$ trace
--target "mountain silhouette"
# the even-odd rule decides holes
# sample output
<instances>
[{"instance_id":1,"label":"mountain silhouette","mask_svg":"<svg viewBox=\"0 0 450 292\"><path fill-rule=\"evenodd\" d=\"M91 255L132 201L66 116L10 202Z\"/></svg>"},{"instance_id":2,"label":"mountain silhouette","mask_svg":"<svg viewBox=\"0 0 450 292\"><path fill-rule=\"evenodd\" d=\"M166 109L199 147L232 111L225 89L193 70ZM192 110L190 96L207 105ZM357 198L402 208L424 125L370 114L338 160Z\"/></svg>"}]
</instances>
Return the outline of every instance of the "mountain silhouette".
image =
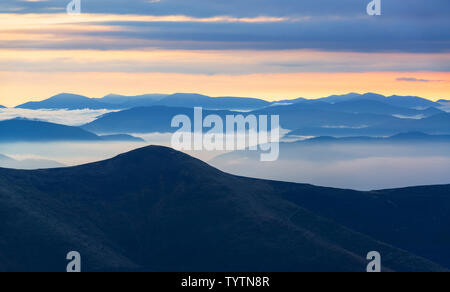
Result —
<instances>
[{"instance_id":1,"label":"mountain silhouette","mask_svg":"<svg viewBox=\"0 0 450 292\"><path fill-rule=\"evenodd\" d=\"M376 114L391 115L414 116L420 116L427 117L444 112L434 107L430 107L424 110L420 110L402 107L391 105L387 103L373 100L368 100L360 99L358 100L348 101L334 104L331 109L337 111L341 111L359 113L367 113Z\"/></svg>"},{"instance_id":2,"label":"mountain silhouette","mask_svg":"<svg viewBox=\"0 0 450 292\"><path fill-rule=\"evenodd\" d=\"M57 95L43 101L35 102L28 102L24 104L17 106L16 108L37 110L38 109L63 109L74 110L91 109L95 110L100 109L120 109L120 106L104 103L84 96L65 93Z\"/></svg>"},{"instance_id":3,"label":"mountain silhouette","mask_svg":"<svg viewBox=\"0 0 450 292\"><path fill-rule=\"evenodd\" d=\"M304 98L299 98L294 99L282 100L276 101L272 103L272 106L291 104L293 104L303 102L307 102L312 101Z\"/></svg>"},{"instance_id":4,"label":"mountain silhouette","mask_svg":"<svg viewBox=\"0 0 450 292\"><path fill-rule=\"evenodd\" d=\"M343 123L343 126L318 126L312 123L304 122L302 127L290 132L288 136L332 136L336 137L355 136L392 136L399 133L416 132L420 132L432 135L450 135L450 113L443 112L423 119L400 119L396 118L392 120L380 119L378 123L374 122L373 124L364 123L360 123L361 127L355 126L354 128L350 122Z\"/></svg>"},{"instance_id":5,"label":"mountain silhouette","mask_svg":"<svg viewBox=\"0 0 450 292\"><path fill-rule=\"evenodd\" d=\"M12 158L5 155L0 155L0 167L6 168L19 169L36 169L53 168L64 167L64 165L58 162L49 160L41 159L31 159L17 160Z\"/></svg>"},{"instance_id":6,"label":"mountain silhouette","mask_svg":"<svg viewBox=\"0 0 450 292\"><path fill-rule=\"evenodd\" d=\"M152 106L156 102L166 97L168 95L160 94L149 94L134 96L127 96L114 94L110 94L102 98L96 99L97 101L108 104L119 106L123 109L134 108L132 107Z\"/></svg>"},{"instance_id":7,"label":"mountain silhouette","mask_svg":"<svg viewBox=\"0 0 450 292\"><path fill-rule=\"evenodd\" d=\"M112 141L121 142L119 141L126 142L145 142L145 140L141 138L126 134L117 134L113 135L101 135L100 138L104 141Z\"/></svg>"},{"instance_id":8,"label":"mountain silhouette","mask_svg":"<svg viewBox=\"0 0 450 292\"><path fill-rule=\"evenodd\" d=\"M62 125L39 121L35 121L23 119L13 119L0 122L0 142L16 142L51 141L100 141L101 139L96 135L77 127L66 126Z\"/></svg>"},{"instance_id":9,"label":"mountain silhouette","mask_svg":"<svg viewBox=\"0 0 450 292\"><path fill-rule=\"evenodd\" d=\"M439 104L430 100L415 96L404 96L392 95L394 96L387 97L388 103L394 106L406 107L413 108L425 108L439 106Z\"/></svg>"},{"instance_id":10,"label":"mountain silhouette","mask_svg":"<svg viewBox=\"0 0 450 292\"><path fill-rule=\"evenodd\" d=\"M29 103L18 107L33 108L65 108L72 109L89 108L126 109L119 112L113 112L102 116L90 123L83 126L83 129L97 133L130 133L173 132L177 130L171 127L172 118L181 114L193 117L193 107L205 107L205 115L214 114L224 117L228 115L279 115L282 128L290 130L292 135L309 136L391 136L398 133L419 131L429 134L443 135L450 134L448 114L437 108L440 104L418 97L385 96L373 93L361 94L352 93L347 95L339 96L332 96L317 100L298 99L291 103L271 103L257 99L226 97L214 98L198 94L150 95L144 95L132 97L116 95L109 95L99 99L92 99L76 95L62 94L41 102ZM142 107L133 107L137 105L146 105ZM244 114L241 110L248 110Z\"/></svg>"},{"instance_id":11,"label":"mountain silhouette","mask_svg":"<svg viewBox=\"0 0 450 292\"><path fill-rule=\"evenodd\" d=\"M449 114L434 108L429 108L425 110L419 110L395 107L379 102L367 100L362 100L332 104L321 102L302 103L280 106L273 106L258 110L243 113L234 111L218 110L204 110L203 115L217 115L225 119L227 115L279 115L282 128L287 129L292 129L291 135L314 136L391 136L398 133L419 131L431 134L450 134L449 124ZM171 127L171 120L177 115L185 115L193 119L194 112L192 108L158 106L142 107L105 114L94 121L81 127L95 133L146 133L157 132L164 133L178 130ZM425 118L416 120L394 117L394 114L409 116L413 117L417 115Z\"/></svg>"},{"instance_id":12,"label":"mountain silhouette","mask_svg":"<svg viewBox=\"0 0 450 292\"><path fill-rule=\"evenodd\" d=\"M219 110L203 110L203 116L212 115L217 115L225 119L227 115L280 115L280 125L285 129L298 129L301 127L310 126L315 127L348 125L354 127L360 127L361 125L374 126L384 123L387 124L394 124L401 119L386 115L359 113L343 112L339 112L317 109L315 105L307 106L300 104L289 106L277 106L269 107L259 110L244 113L235 111ZM171 120L177 115L186 115L193 121L194 112L192 108L184 108L160 106L134 108L118 112L114 112L103 115L96 120L81 127L94 133L130 133L173 132L178 129L171 127ZM327 103L326 106L334 106Z\"/></svg>"},{"instance_id":13,"label":"mountain silhouette","mask_svg":"<svg viewBox=\"0 0 450 292\"><path fill-rule=\"evenodd\" d=\"M430 107L422 110L408 108L404 107L394 106L382 101L367 99L354 99L347 101L342 101L334 103L329 103L322 101L312 101L296 103L291 105L275 107L270 110L279 109L285 111L286 109L307 110L316 110L333 112L337 112L361 114L371 114L392 116L399 115L397 116L413 117L418 116L423 117L427 117L444 112L434 107Z\"/></svg>"},{"instance_id":14,"label":"mountain silhouette","mask_svg":"<svg viewBox=\"0 0 450 292\"><path fill-rule=\"evenodd\" d=\"M84 129L96 133L142 133L161 132L159 133L175 132L179 128L172 128L171 123L173 118L178 115L187 115L193 122L194 118L194 110L191 108L185 108L161 106L154 106L150 107L140 107L122 111L109 113L102 116L96 120L81 127ZM240 114L242 113L227 111L215 111L203 110L203 116L215 114L225 118L226 115L233 115Z\"/></svg>"},{"instance_id":15,"label":"mountain silhouette","mask_svg":"<svg viewBox=\"0 0 450 292\"><path fill-rule=\"evenodd\" d=\"M306 127L340 127L344 126L349 127L375 126L383 123L390 124L394 124L400 119L390 115L367 113L362 113L352 112L351 110L345 111L338 111L330 109L336 105L321 102L316 103L301 103L284 106L274 106L251 112L251 114L260 115L279 115L282 128L287 129L298 129Z\"/></svg>"},{"instance_id":16,"label":"mountain silhouette","mask_svg":"<svg viewBox=\"0 0 450 292\"><path fill-rule=\"evenodd\" d=\"M314 143L318 144L329 143L371 143L369 144L378 143L387 143L391 144L396 143L410 142L419 143L428 143L443 142L450 143L450 135L430 135L420 132L409 132L405 133L401 133L390 137L374 137L362 136L335 138L337 137L323 136L317 137L297 142L295 143Z\"/></svg>"},{"instance_id":17,"label":"mountain silhouette","mask_svg":"<svg viewBox=\"0 0 450 292\"><path fill-rule=\"evenodd\" d=\"M367 193L245 178L227 174L185 154L163 147L151 146L120 155L110 160L69 168L31 171L0 169L0 228L2 235L0 242L0 271L60 271L64 269L66 252L74 250L81 253L84 271L335 271L365 271L367 263L365 258L368 252L374 250L381 252L385 271L444 271L443 266L411 253L419 245L421 254L438 255L442 263L448 259L448 186L383 191ZM439 244L433 244L435 238L440 238ZM393 247L393 243L398 243L400 248Z\"/></svg>"},{"instance_id":18,"label":"mountain silhouette","mask_svg":"<svg viewBox=\"0 0 450 292\"><path fill-rule=\"evenodd\" d=\"M30 120L17 118L10 120L0 121L0 142L39 142L62 141L90 141L94 142L111 141L120 141L143 142L142 139L129 135L121 134L98 136L81 128L77 127L63 125L40 121Z\"/></svg>"},{"instance_id":19,"label":"mountain silhouette","mask_svg":"<svg viewBox=\"0 0 450 292\"><path fill-rule=\"evenodd\" d=\"M394 124L391 124L390 127L394 130L398 132L423 132L429 134L441 135L445 135L450 134L450 113L444 112L427 118L416 120L404 119ZM383 125L380 126L388 129L389 125L387 124Z\"/></svg>"},{"instance_id":20,"label":"mountain silhouette","mask_svg":"<svg viewBox=\"0 0 450 292\"><path fill-rule=\"evenodd\" d=\"M334 95L327 97L312 100L301 98L271 102L256 98L228 97L210 97L205 95L190 93L179 93L170 95L162 94L146 94L134 96L127 96L114 94L110 94L101 98L90 98L80 95L66 93L62 93L41 101L33 102L28 102L18 106L16 108L33 109L67 109L71 110L80 109L129 109L135 107L160 106L181 107L202 107L206 109L217 110L255 110L270 106L292 104L321 102L331 104L354 101L369 100L383 103L394 107L408 109L424 109L432 107L438 107L447 101L443 100L435 102L420 97L410 96L391 96L387 97L379 94L373 93L360 94L354 93L342 95Z\"/></svg>"},{"instance_id":21,"label":"mountain silhouette","mask_svg":"<svg viewBox=\"0 0 450 292\"><path fill-rule=\"evenodd\" d=\"M389 97L382 95L374 93L359 94L355 93L352 93L344 95L334 95L323 98L317 100L330 103L336 103L349 101L362 100L370 100L374 101L383 102L392 106L399 107L416 109L417 108L421 108L436 107L440 105L435 102L420 97L412 96L400 96L394 95Z\"/></svg>"},{"instance_id":22,"label":"mountain silhouette","mask_svg":"<svg viewBox=\"0 0 450 292\"><path fill-rule=\"evenodd\" d=\"M270 105L271 103L260 99L252 98L228 97L219 97L215 98L197 94L188 94L180 93L171 95L155 94L149 94L134 96L127 96L111 94L101 98L90 98L83 96L74 94L62 93L45 100L36 102L30 102L17 106L17 108L28 109L66 109L70 110L89 109L95 110L102 109L108 109L113 110L147 106L160 106L183 107L191 108L196 107L202 107L206 109L225 109L248 110L262 108Z\"/></svg>"},{"instance_id":23,"label":"mountain silhouette","mask_svg":"<svg viewBox=\"0 0 450 292\"><path fill-rule=\"evenodd\" d=\"M155 105L169 106L174 107L185 107L190 108L197 107L201 107L205 109L222 110L248 110L257 109L269 106L271 103L260 99L252 98L230 97L211 97L203 95L197 94L193 94L180 93L168 96L161 100L155 103Z\"/></svg>"},{"instance_id":24,"label":"mountain silhouette","mask_svg":"<svg viewBox=\"0 0 450 292\"><path fill-rule=\"evenodd\" d=\"M325 97L317 100L330 103L335 103L348 101L356 99L361 97L361 94L355 93L348 93L350 94L338 95L332 95L328 97Z\"/></svg>"}]
</instances>

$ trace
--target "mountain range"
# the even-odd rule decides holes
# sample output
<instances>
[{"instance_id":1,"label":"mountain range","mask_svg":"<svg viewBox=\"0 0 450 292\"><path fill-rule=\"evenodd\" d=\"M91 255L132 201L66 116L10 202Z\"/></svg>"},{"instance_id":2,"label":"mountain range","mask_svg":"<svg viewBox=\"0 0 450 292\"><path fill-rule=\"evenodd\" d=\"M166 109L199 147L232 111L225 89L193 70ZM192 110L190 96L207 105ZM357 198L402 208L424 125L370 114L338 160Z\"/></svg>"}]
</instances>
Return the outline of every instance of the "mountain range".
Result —
<instances>
[{"instance_id":1,"label":"mountain range","mask_svg":"<svg viewBox=\"0 0 450 292\"><path fill-rule=\"evenodd\" d=\"M38 159L31 159L17 160L7 156L3 155L0 154L0 167L4 168L19 169L34 169L55 168L64 167L64 165L58 162L50 160Z\"/></svg>"},{"instance_id":2,"label":"mountain range","mask_svg":"<svg viewBox=\"0 0 450 292\"><path fill-rule=\"evenodd\" d=\"M67 109L71 110L80 109L93 109L91 110L104 109L114 110L121 109L127 109L135 107L150 106L160 106L183 107L193 108L194 107L202 107L206 109L227 109L248 110L262 108L270 105L271 103L260 99L232 97L212 97L196 94L185 94L181 93L171 95L151 94L135 96L108 95L102 98L90 98L79 95L63 93L42 101L34 102L30 102L17 106L17 108L28 109Z\"/></svg>"},{"instance_id":3,"label":"mountain range","mask_svg":"<svg viewBox=\"0 0 450 292\"><path fill-rule=\"evenodd\" d=\"M282 104L295 104L302 103L319 102L331 104L362 100L368 100L381 103L386 104L392 107L415 109L424 109L432 107L440 107L445 100L434 102L423 98L411 96L392 96L388 97L374 93L360 94L352 93L344 95L335 95L323 98L312 100L302 98L269 102L261 99L253 98L231 97L211 97L199 94L179 93L170 95L160 94L147 94L135 96L127 96L112 94L106 96L102 98L90 98L76 94L62 93L42 101L30 102L17 106L17 108L34 109L114 109L129 109L134 107L151 106L160 106L183 107L191 108L194 107L202 107L206 109L231 110L255 110L270 106Z\"/></svg>"},{"instance_id":4,"label":"mountain range","mask_svg":"<svg viewBox=\"0 0 450 292\"><path fill-rule=\"evenodd\" d=\"M295 169L305 171L301 166L306 162L323 163L332 163L345 162L364 159L387 157L393 158L402 157L407 157L411 159L431 156L443 158L450 157L450 135L430 135L419 132L410 132L406 133L402 133L389 137L376 137L364 136L342 137L338 138L330 136L321 136L302 140L288 135L284 141L280 143L279 148L280 155L278 161L273 163L273 166L281 165L285 162L298 165ZM215 166L225 168L232 172L241 173L249 173L245 167L250 166L257 168L263 164L260 161L262 151L254 151L247 150L243 151L235 151L219 155L208 161ZM267 168L265 173L261 167L260 175L263 177L270 177L271 168ZM295 176L289 176L289 178L298 181ZM242 165L242 169L235 169L238 165ZM357 184L365 189L364 184ZM369 176L369 181L373 180L372 176ZM413 182L409 181L408 185Z\"/></svg>"},{"instance_id":5,"label":"mountain range","mask_svg":"<svg viewBox=\"0 0 450 292\"><path fill-rule=\"evenodd\" d=\"M268 107L260 110L243 113L232 111L220 111L204 110L203 115L217 115L225 119L227 115L279 115L282 128L292 130L291 135L315 136L327 135L331 136L392 135L402 132L420 131L431 134L450 134L449 122L450 114L432 108L422 111L407 109L405 111L421 112L425 119L406 119L395 117L391 115L357 112L349 110L334 111L321 109L315 104L294 104L296 105ZM172 118L178 115L185 115L193 119L194 110L190 108L182 108L158 106L136 108L105 114L94 121L83 126L83 129L96 133L144 133L159 132L164 133L178 130L171 127ZM358 107L358 105L326 104L326 107ZM359 100L356 104L362 103Z\"/></svg>"},{"instance_id":6,"label":"mountain range","mask_svg":"<svg viewBox=\"0 0 450 292\"><path fill-rule=\"evenodd\" d=\"M356 99L354 100L345 101L334 103L329 103L322 101L315 101L303 102L292 105L286 106L288 108L321 110L337 112L358 113L374 114L409 117L428 117L439 113L443 113L443 111L435 107L429 107L422 110L396 106L380 101L368 99Z\"/></svg>"},{"instance_id":7,"label":"mountain range","mask_svg":"<svg viewBox=\"0 0 450 292\"><path fill-rule=\"evenodd\" d=\"M151 146L120 155L112 159L76 167L31 171L0 169L0 228L2 235L0 242L0 271L64 271L68 251L78 251L82 256L82 271L254 271L365 271L367 263L366 256L369 251L381 252L384 271L446 271L450 264L448 228L450 222L449 197L450 186L435 186L367 192L360 192L238 177L224 173L198 160L168 148Z\"/></svg>"},{"instance_id":8,"label":"mountain range","mask_svg":"<svg viewBox=\"0 0 450 292\"><path fill-rule=\"evenodd\" d=\"M251 98L233 97L216 97L214 98L207 96L196 94L175 94L166 97L163 99L155 103L154 105L176 107L186 107L190 108L195 107L201 107L205 109L222 110L250 110L262 108L271 105L271 103L260 99Z\"/></svg>"},{"instance_id":9,"label":"mountain range","mask_svg":"<svg viewBox=\"0 0 450 292\"><path fill-rule=\"evenodd\" d=\"M61 94L44 101L24 104L18 107L23 108L83 109L81 108L120 110L103 115L94 121L83 126L82 129L98 134L147 133L157 132L164 133L178 130L171 127L171 121L174 116L181 114L193 117L193 107L199 106L205 108L204 115L215 114L223 118L227 115L279 115L282 129L291 130L290 136L334 136L338 137L355 136L391 136L399 133L419 131L428 134L445 135L450 133L450 115L443 111L443 103L433 102L422 98L409 96L405 97L396 96L386 97L382 95L372 93L362 94L351 93L346 95L332 96L316 100L309 100L301 98L292 101L270 102L257 99L230 97L219 97L215 98L196 94L176 94L172 95L152 94L132 97L117 95L109 95L102 98L93 99L77 95L67 94Z\"/></svg>"},{"instance_id":10,"label":"mountain range","mask_svg":"<svg viewBox=\"0 0 450 292\"><path fill-rule=\"evenodd\" d=\"M374 93L359 94L355 93L352 93L344 95L334 95L324 98L318 100L331 103L336 103L341 102L359 100L369 100L383 102L395 107L418 108L423 108L434 107L439 106L439 103L431 101L430 100L414 96L402 96L394 95L389 97L382 95Z\"/></svg>"},{"instance_id":11,"label":"mountain range","mask_svg":"<svg viewBox=\"0 0 450 292\"><path fill-rule=\"evenodd\" d=\"M348 123L343 123L341 127L336 124L323 125L314 124L310 122L306 121L302 127L289 133L290 136L333 136L337 137L354 136L389 136L406 132L422 132L427 134L440 135L446 135L450 134L450 113L443 113L420 119L404 119L386 120L380 119L378 123L360 123L359 126L354 126ZM325 117L324 119L325 123L327 121Z\"/></svg>"},{"instance_id":12,"label":"mountain range","mask_svg":"<svg viewBox=\"0 0 450 292\"><path fill-rule=\"evenodd\" d=\"M41 109L62 109L73 110L90 109L94 110L103 109L121 109L121 106L113 104L106 103L98 100L89 98L84 96L73 94L69 94L63 93L42 101L34 102L29 102L20 105L15 108L36 110Z\"/></svg>"},{"instance_id":13,"label":"mountain range","mask_svg":"<svg viewBox=\"0 0 450 292\"><path fill-rule=\"evenodd\" d=\"M194 118L194 110L191 108L187 108L160 106L152 106L150 107L140 107L118 112L112 112L104 115L92 122L81 127L84 129L96 133L151 133L156 132L165 133L174 132L179 129L170 127L173 118L178 115L187 115L193 122ZM204 110L203 113L204 116L212 114L218 115L224 118L228 115L236 115L242 113L229 111L218 111Z\"/></svg>"},{"instance_id":14,"label":"mountain range","mask_svg":"<svg viewBox=\"0 0 450 292\"><path fill-rule=\"evenodd\" d=\"M366 136L354 137L344 137L340 138L330 137L323 136L304 140L296 142L294 143L315 143L319 144L328 143L390 143L388 144L397 143L432 143L441 142L450 143L450 135L430 135L420 132L409 132L407 133L402 133L389 137L370 137Z\"/></svg>"},{"instance_id":15,"label":"mountain range","mask_svg":"<svg viewBox=\"0 0 450 292\"><path fill-rule=\"evenodd\" d=\"M119 141L142 142L144 141L139 138L124 134L99 136L78 127L68 126L40 121L21 119L17 118L12 120L0 121L0 142L39 142L62 141L91 141L95 142L110 141Z\"/></svg>"},{"instance_id":16,"label":"mountain range","mask_svg":"<svg viewBox=\"0 0 450 292\"><path fill-rule=\"evenodd\" d=\"M117 106L123 109L137 107L154 105L155 102L159 101L168 96L163 94L149 94L134 96L127 96L114 94L110 94L102 98L94 99L102 103L107 104L113 105L113 107Z\"/></svg>"}]
</instances>

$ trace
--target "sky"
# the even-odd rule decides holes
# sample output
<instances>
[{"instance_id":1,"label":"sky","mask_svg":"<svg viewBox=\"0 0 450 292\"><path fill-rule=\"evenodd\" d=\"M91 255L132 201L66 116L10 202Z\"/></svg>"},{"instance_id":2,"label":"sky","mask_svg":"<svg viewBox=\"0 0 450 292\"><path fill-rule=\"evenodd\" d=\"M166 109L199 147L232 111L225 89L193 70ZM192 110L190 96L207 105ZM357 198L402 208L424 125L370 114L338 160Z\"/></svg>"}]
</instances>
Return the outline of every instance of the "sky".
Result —
<instances>
[{"instance_id":1,"label":"sky","mask_svg":"<svg viewBox=\"0 0 450 292\"><path fill-rule=\"evenodd\" d=\"M248 96L272 100L296 98L317 98L334 94L375 92L387 95L417 95L434 100L450 98L450 2L446 0L382 0L382 16L367 16L366 7L371 0L127 0L81 0L81 15L67 15L66 7L70 0L2 0L0 4L0 105L14 106L30 100L41 100L62 92L71 92L97 98L112 93L127 95L154 93L194 92L215 96Z\"/></svg>"}]
</instances>

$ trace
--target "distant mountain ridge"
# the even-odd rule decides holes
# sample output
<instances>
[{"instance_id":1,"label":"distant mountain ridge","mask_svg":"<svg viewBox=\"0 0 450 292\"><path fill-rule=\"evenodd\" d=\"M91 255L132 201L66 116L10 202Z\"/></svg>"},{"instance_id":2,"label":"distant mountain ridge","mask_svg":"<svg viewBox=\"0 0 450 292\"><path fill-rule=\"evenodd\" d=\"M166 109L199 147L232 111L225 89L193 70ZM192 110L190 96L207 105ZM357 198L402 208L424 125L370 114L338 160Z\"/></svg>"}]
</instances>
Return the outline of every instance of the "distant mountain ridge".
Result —
<instances>
[{"instance_id":1,"label":"distant mountain ridge","mask_svg":"<svg viewBox=\"0 0 450 292\"><path fill-rule=\"evenodd\" d=\"M390 136L398 133L419 131L431 134L450 134L449 122L450 114L444 112L437 109L431 108L422 111L411 109L400 109L399 114L420 115L424 119L406 119L384 114L378 114L358 112L358 103L355 107L352 103L341 106L347 108L340 111L332 110L342 104L319 104L319 106L315 103L268 107L263 109L244 113L240 112L221 110L203 110L204 116L215 114L225 119L227 115L279 115L281 127L285 129L292 129L291 135L312 136ZM172 118L178 115L185 115L193 119L194 112L192 108L183 108L160 106L143 107L105 114L94 121L82 126L82 128L95 133L150 133L154 132L169 133L174 132L179 129L171 127ZM394 113L397 108L380 104L379 112L385 112ZM369 101L369 103L380 103ZM360 103L365 101L357 101Z\"/></svg>"},{"instance_id":2,"label":"distant mountain ridge","mask_svg":"<svg viewBox=\"0 0 450 292\"><path fill-rule=\"evenodd\" d=\"M37 169L58 168L66 166L56 161L41 159L31 159L17 160L4 155L0 155L0 167L4 168L19 169Z\"/></svg>"},{"instance_id":3,"label":"distant mountain ridge","mask_svg":"<svg viewBox=\"0 0 450 292\"><path fill-rule=\"evenodd\" d=\"M17 106L16 108L37 110L38 109L62 109L75 110L90 109L94 110L103 109L120 109L120 106L105 103L83 96L73 94L63 93L45 100L37 102L28 102L24 104Z\"/></svg>"},{"instance_id":4,"label":"distant mountain ridge","mask_svg":"<svg viewBox=\"0 0 450 292\"><path fill-rule=\"evenodd\" d=\"M134 96L128 96L113 94L108 95L102 98L90 98L76 94L62 93L42 101L30 102L17 106L17 108L34 109L127 109L135 107L163 105L163 106L180 107L193 107L198 106L206 109L227 110L256 110L273 105L316 102L320 101L333 104L335 103L362 100L369 100L382 102L391 106L415 109L419 108L440 107L439 102L434 102L423 98L412 96L392 96L388 97L373 93L359 94L353 93L342 95L335 95L314 100L301 98L289 100L283 100L271 102L256 98L230 97L210 97L205 95L190 93L162 94L146 94Z\"/></svg>"},{"instance_id":5,"label":"distant mountain ridge","mask_svg":"<svg viewBox=\"0 0 450 292\"><path fill-rule=\"evenodd\" d=\"M117 95L109 95L99 99L91 99L76 95L65 94L59 95L44 101L24 105L24 107L36 108L47 107L78 109L91 107L96 109L103 108L122 111L108 113L81 128L100 134L145 133L159 132L164 133L177 131L171 127L171 119L178 114L187 115L192 118L193 107L201 107L205 108L205 114L217 114L222 117L226 115L279 115L282 128L291 131L293 135L314 136L391 136L398 133L418 131L430 134L450 134L446 117L442 104L430 101L422 98L410 96L394 96L388 97L374 93L337 95L315 100L308 100L300 98L291 102L285 101L271 103L260 99L229 97L218 97L214 98L197 94L179 94L170 95L158 94L141 95L133 97Z\"/></svg>"},{"instance_id":6,"label":"distant mountain ridge","mask_svg":"<svg viewBox=\"0 0 450 292\"><path fill-rule=\"evenodd\" d=\"M440 157L445 158L450 157L450 135L430 135L420 132L406 132L387 137L359 136L336 137L330 136L319 136L311 138L288 135L282 139L279 145L279 154L278 164L274 161L274 167L280 166L285 162L301 164L305 162L323 163L343 162L361 159L366 159L384 157L402 157L406 155L409 158L419 158L425 155ZM248 175L250 167L239 170L239 164L246 167L252 165L256 170L259 165L263 166L260 160L260 156L263 151L251 151L247 149L243 151L235 151L219 155L208 161L216 166L223 167L231 172ZM346 185L357 185L354 187L366 190L372 188L379 188L377 183L368 186L367 183L357 184L347 183L345 184L334 184L339 186ZM266 171L259 172L260 177L269 178L278 176L271 176L271 169L267 167ZM292 176L286 175L293 181L302 182L304 175ZM389 186L396 185L408 185L412 182L408 180L399 184L385 184ZM302 178L302 180L297 180L297 178ZM378 187L372 187L374 185Z\"/></svg>"},{"instance_id":7,"label":"distant mountain ridge","mask_svg":"<svg viewBox=\"0 0 450 292\"><path fill-rule=\"evenodd\" d=\"M416 109L391 105L385 102L371 99L352 99L354 100L342 101L331 103L319 100L305 101L287 105L274 106L266 110L273 112L277 109L284 111L289 110L316 110L334 112L352 113L359 114L375 114L380 115L412 117L419 116L428 117L436 114L443 113L443 111L434 107L430 107L423 109Z\"/></svg>"},{"instance_id":8,"label":"distant mountain ridge","mask_svg":"<svg viewBox=\"0 0 450 292\"><path fill-rule=\"evenodd\" d=\"M443 142L450 143L450 135L430 135L420 132L409 132L405 133L401 133L387 138L381 137L371 137L365 136L345 137L339 138L323 136L307 139L295 143L319 143L317 144L326 143L378 143L376 142L385 143L398 143L396 142L405 143L409 142L418 143L430 143Z\"/></svg>"},{"instance_id":9,"label":"distant mountain ridge","mask_svg":"<svg viewBox=\"0 0 450 292\"><path fill-rule=\"evenodd\" d=\"M412 132L422 132L431 135L450 135L450 113L441 113L427 118L415 120L413 119L398 119L391 121L380 121L379 123L362 127L350 127L348 126L340 127L309 125L305 124L306 126L290 132L289 135L304 136L332 136L336 137L355 136L391 136L399 133Z\"/></svg>"},{"instance_id":10,"label":"distant mountain ridge","mask_svg":"<svg viewBox=\"0 0 450 292\"><path fill-rule=\"evenodd\" d=\"M359 94L355 93L352 93L344 95L335 95L317 100L322 101L333 103L349 101L361 99L366 100L372 100L386 103L392 106L411 108L423 108L434 107L439 106L439 104L424 98L413 96L400 96L396 95L390 96L386 96L374 93Z\"/></svg>"},{"instance_id":11,"label":"distant mountain ridge","mask_svg":"<svg viewBox=\"0 0 450 292\"><path fill-rule=\"evenodd\" d=\"M251 110L268 106L272 103L260 99L252 98L228 97L212 97L196 94L188 94L180 93L171 95L155 94L149 94L136 96L108 95L102 98L89 98L84 96L73 94L63 93L42 101L34 102L30 102L17 106L17 108L30 109L67 109L72 110L79 109L108 109L112 110L123 109L128 109L136 107L149 106L156 106L160 105L176 107L202 107L206 109L224 109Z\"/></svg>"},{"instance_id":12,"label":"distant mountain ridge","mask_svg":"<svg viewBox=\"0 0 450 292\"><path fill-rule=\"evenodd\" d=\"M0 122L0 141L3 142L36 141L53 141L57 140L62 141L75 141L79 140L86 141L100 141L101 139L96 135L76 127L67 126L45 122L28 120L26 119L13 119Z\"/></svg>"},{"instance_id":13,"label":"distant mountain ridge","mask_svg":"<svg viewBox=\"0 0 450 292\"><path fill-rule=\"evenodd\" d=\"M151 107L140 107L106 114L92 122L82 126L83 129L96 133L109 133L113 134L118 133L150 133L154 132L165 133L169 133L177 131L179 129L171 127L172 118L178 115L185 115L189 117L193 120L194 112L192 108L173 107L161 106L153 106ZM203 115L215 114L224 117L227 115L241 114L241 113L222 110L224 111L218 111L204 110Z\"/></svg>"},{"instance_id":14,"label":"distant mountain ridge","mask_svg":"<svg viewBox=\"0 0 450 292\"><path fill-rule=\"evenodd\" d=\"M197 94L185 94L180 93L168 96L154 104L155 105L167 106L174 107L186 107L190 108L195 107L201 107L206 109L219 110L252 110L261 108L269 106L272 103L259 99L253 98L231 97L218 97L212 98L208 96Z\"/></svg>"},{"instance_id":15,"label":"distant mountain ridge","mask_svg":"<svg viewBox=\"0 0 450 292\"><path fill-rule=\"evenodd\" d=\"M135 96L127 96L114 94L110 94L102 98L95 99L100 102L113 105L114 108L116 106L122 109L146 106L150 106L164 98L168 95L160 94L147 94Z\"/></svg>"},{"instance_id":16,"label":"distant mountain ridge","mask_svg":"<svg viewBox=\"0 0 450 292\"><path fill-rule=\"evenodd\" d=\"M16 118L11 120L0 121L0 143L13 142L39 142L62 141L90 141L94 142L109 141L135 141L143 142L142 139L127 135L99 136L78 127L67 126L63 125L40 121Z\"/></svg>"},{"instance_id":17,"label":"distant mountain ridge","mask_svg":"<svg viewBox=\"0 0 450 292\"><path fill-rule=\"evenodd\" d=\"M443 266L449 266L447 227L449 223L449 186L441 186L370 192L359 192L238 177L224 173L184 154L168 148L152 146L127 153L106 161L68 168L33 171L0 170L0 226L2 231L0 271L62 271L68 251L75 250L81 253L84 271L176 271L181 272L204 271L271 271L365 271L367 263L366 254L375 249L383 254L383 271L447 271Z\"/></svg>"}]
</instances>

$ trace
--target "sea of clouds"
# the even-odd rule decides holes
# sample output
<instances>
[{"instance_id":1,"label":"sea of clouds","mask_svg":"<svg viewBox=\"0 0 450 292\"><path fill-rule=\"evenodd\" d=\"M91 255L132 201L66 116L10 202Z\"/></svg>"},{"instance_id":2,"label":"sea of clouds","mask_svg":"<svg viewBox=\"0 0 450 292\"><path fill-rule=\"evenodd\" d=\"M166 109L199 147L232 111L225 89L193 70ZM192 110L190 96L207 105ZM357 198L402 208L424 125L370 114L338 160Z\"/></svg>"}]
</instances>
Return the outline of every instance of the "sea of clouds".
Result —
<instances>
[{"instance_id":1,"label":"sea of clouds","mask_svg":"<svg viewBox=\"0 0 450 292\"><path fill-rule=\"evenodd\" d=\"M446 184L450 183L448 175L450 171L450 149L448 145L430 143L422 145L344 145L338 146L324 145L280 150L280 158L277 162L265 163L241 155L224 159L216 159L226 151L190 151L185 153L207 162L224 171L237 175L334 187L366 190L403 187L417 185ZM168 133L159 133L137 134L129 133L144 139L146 143L132 142L94 142L22 143L0 143L0 153L20 162L28 168L45 168L49 165L59 165L72 166L111 158L119 154L149 145L160 145L170 147L172 134ZM51 122L74 126L85 124L110 111L104 110L44 110L0 109L0 121L19 117L23 118L43 120ZM0 161L0 167L11 167L11 161L2 166Z\"/></svg>"},{"instance_id":2,"label":"sea of clouds","mask_svg":"<svg viewBox=\"0 0 450 292\"><path fill-rule=\"evenodd\" d=\"M0 121L12 119L17 118L24 118L34 120L38 120L71 126L79 126L93 121L97 118L107 113L112 112L111 110L92 110L88 109L80 110L35 110L12 108L5 108L0 110Z\"/></svg>"}]
</instances>

